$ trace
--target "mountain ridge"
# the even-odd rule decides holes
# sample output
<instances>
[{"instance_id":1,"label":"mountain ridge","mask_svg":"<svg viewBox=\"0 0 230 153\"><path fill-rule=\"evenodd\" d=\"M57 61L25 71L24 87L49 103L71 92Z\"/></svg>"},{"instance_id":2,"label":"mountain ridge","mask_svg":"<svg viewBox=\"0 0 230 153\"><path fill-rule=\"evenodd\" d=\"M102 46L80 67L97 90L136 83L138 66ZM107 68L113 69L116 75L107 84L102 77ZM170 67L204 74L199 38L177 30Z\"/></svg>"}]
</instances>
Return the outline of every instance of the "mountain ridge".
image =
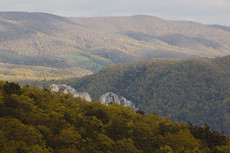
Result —
<instances>
[{"instance_id":1,"label":"mountain ridge","mask_svg":"<svg viewBox=\"0 0 230 153\"><path fill-rule=\"evenodd\" d=\"M213 57L222 56L230 54L230 32L217 27L202 24L194 22L180 21L165 20L157 17L140 15L138 16L114 17L81 17L77 18L67 17L62 17L46 13L9 12L0 12L0 57L8 55L4 63L20 65L30 65L28 57L39 59L38 63L42 63L46 61L46 67L53 67L61 69L64 67L57 64L61 62L69 68L75 67L87 70L93 72L97 72L103 68L116 63L125 63L154 58L183 58L206 57ZM5 78L10 77L6 75Z\"/></svg>"},{"instance_id":2,"label":"mountain ridge","mask_svg":"<svg viewBox=\"0 0 230 153\"><path fill-rule=\"evenodd\" d=\"M94 98L99 99L98 95L100 95L106 91L110 91L115 93L124 95L128 99L132 101L135 105L137 107L148 113L155 113L161 116L168 117L175 121L190 121L197 125L201 125L205 123L209 124L213 128L217 130L222 130L229 135L229 119L230 114L228 110L229 106L230 96L230 56L224 56L226 57L210 58L182 59L154 59L146 61L142 61L126 64L121 64L110 66L97 73L82 78L63 80L64 82L69 84L77 90L80 91L87 91Z\"/></svg>"}]
</instances>

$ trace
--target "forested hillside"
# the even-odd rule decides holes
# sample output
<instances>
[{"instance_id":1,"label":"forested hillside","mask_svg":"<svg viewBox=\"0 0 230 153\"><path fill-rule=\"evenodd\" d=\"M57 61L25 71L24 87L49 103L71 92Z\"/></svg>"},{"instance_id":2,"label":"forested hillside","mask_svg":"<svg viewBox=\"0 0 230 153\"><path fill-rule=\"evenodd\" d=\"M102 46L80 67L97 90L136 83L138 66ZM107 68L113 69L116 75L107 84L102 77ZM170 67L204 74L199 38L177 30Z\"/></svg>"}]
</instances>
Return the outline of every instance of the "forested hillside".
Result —
<instances>
[{"instance_id":1,"label":"forested hillside","mask_svg":"<svg viewBox=\"0 0 230 153\"><path fill-rule=\"evenodd\" d=\"M69 71L64 71L67 75L72 77L77 76L83 76L93 72L97 72L103 68L116 63L124 63L136 61L141 59L162 58L180 58L203 57L213 57L222 56L230 54L230 36L229 27L217 26L209 26L193 22L181 21L170 21L151 16L110 17L86 18L67 18L45 13L8 12L0 12L0 64L4 67L0 72L1 78L5 80L13 80L16 75L15 80L28 79L34 80L53 79L59 79L64 77L59 75L67 68L72 69L72 73ZM14 68L21 69L19 74ZM43 70L50 72L43 74ZM39 70L38 66L43 68Z\"/></svg>"},{"instance_id":2,"label":"forested hillside","mask_svg":"<svg viewBox=\"0 0 230 153\"><path fill-rule=\"evenodd\" d=\"M157 152L161 153L168 152L196 152L215 153L230 152L230 139L221 133L210 130L209 126L205 125L201 127L194 126L190 124L180 123L174 123L166 118L159 118L154 114L146 115L141 111L135 111L116 104L109 106L102 105L98 102L87 102L83 100L74 98L70 94L54 93L45 88L42 90L35 88L31 88L27 86L21 87L16 83L0 82L0 152L14 152L33 153L42 152L46 153L50 152L61 153L99 153L103 152L112 153L144 153Z\"/></svg>"},{"instance_id":3,"label":"forested hillside","mask_svg":"<svg viewBox=\"0 0 230 153\"><path fill-rule=\"evenodd\" d=\"M230 133L230 74L230 56L227 56L213 59L205 58L201 58L185 60L161 59L156 59L127 64L118 64L104 69L98 73L78 79L67 80L61 81L69 84L78 91L88 91L92 97L98 99L98 95L102 94L109 91L113 92L125 97L133 102L135 106L140 108L147 113L155 113L161 116L168 117L174 121L190 121L197 125L201 125L205 123L209 124L213 128L217 130L222 130L229 135Z\"/></svg>"}]
</instances>

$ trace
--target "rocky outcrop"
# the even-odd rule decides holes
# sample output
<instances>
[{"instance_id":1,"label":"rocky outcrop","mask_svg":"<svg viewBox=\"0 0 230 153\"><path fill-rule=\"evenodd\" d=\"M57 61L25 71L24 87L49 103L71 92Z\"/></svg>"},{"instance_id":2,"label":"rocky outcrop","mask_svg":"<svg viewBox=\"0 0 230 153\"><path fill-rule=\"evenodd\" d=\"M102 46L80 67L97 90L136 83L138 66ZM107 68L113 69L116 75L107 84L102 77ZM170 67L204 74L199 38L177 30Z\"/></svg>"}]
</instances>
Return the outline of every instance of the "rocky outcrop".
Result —
<instances>
[{"instance_id":1,"label":"rocky outcrop","mask_svg":"<svg viewBox=\"0 0 230 153\"><path fill-rule=\"evenodd\" d=\"M111 92L106 92L108 93L103 94L100 98L101 103L106 105L108 106L112 102L123 105L126 107L131 107L129 108L135 109L135 107L133 103L125 98L116 94ZM75 90L75 89L68 85L62 84L51 84L50 87L51 91L56 92L60 92L60 91L66 94L69 93L73 95L75 97L80 97L86 100L87 101L91 102L92 100L91 96L86 92L79 92Z\"/></svg>"},{"instance_id":2,"label":"rocky outcrop","mask_svg":"<svg viewBox=\"0 0 230 153\"><path fill-rule=\"evenodd\" d=\"M69 93L73 95L75 97L82 97L80 98L87 100L85 101L90 101L91 103L92 99L91 96L86 92L79 92L75 90L75 89L70 86L63 84L59 85L61 84L54 84L50 85L51 92L52 91L57 92L61 91L66 94Z\"/></svg>"},{"instance_id":3,"label":"rocky outcrop","mask_svg":"<svg viewBox=\"0 0 230 153\"><path fill-rule=\"evenodd\" d=\"M100 97L101 104L102 103L108 106L111 102L112 102L124 105L125 107L129 107L133 109L135 109L135 107L133 103L125 98L121 96L118 96L117 94L110 92L108 92L104 94Z\"/></svg>"}]
</instances>

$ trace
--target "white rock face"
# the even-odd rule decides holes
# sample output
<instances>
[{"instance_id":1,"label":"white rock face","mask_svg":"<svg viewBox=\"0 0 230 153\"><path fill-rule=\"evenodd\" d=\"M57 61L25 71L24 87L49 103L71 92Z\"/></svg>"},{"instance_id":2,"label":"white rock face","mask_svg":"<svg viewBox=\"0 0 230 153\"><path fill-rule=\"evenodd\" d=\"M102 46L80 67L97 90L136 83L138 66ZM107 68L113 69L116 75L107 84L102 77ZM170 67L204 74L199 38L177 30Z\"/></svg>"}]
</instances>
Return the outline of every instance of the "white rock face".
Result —
<instances>
[{"instance_id":1,"label":"white rock face","mask_svg":"<svg viewBox=\"0 0 230 153\"><path fill-rule=\"evenodd\" d=\"M52 91L57 92L61 91L65 93L65 94L69 93L73 95L75 97L80 97L86 100L87 101L91 102L92 100L91 96L86 92L79 92L75 90L75 89L70 86L63 84L59 85L61 84L54 84L50 85L51 92Z\"/></svg>"},{"instance_id":2,"label":"white rock face","mask_svg":"<svg viewBox=\"0 0 230 153\"><path fill-rule=\"evenodd\" d=\"M125 107L129 107L133 109L135 109L135 107L133 103L125 98L121 96L118 96L117 94L110 92L106 92L108 93L103 94L100 98L101 103L107 105L107 106L112 102L124 105Z\"/></svg>"},{"instance_id":3,"label":"white rock face","mask_svg":"<svg viewBox=\"0 0 230 153\"><path fill-rule=\"evenodd\" d=\"M126 106L124 107L129 107L133 109L135 109L135 107L133 103L125 98L116 94L111 92L106 92L108 93L103 94L100 98L101 103L108 106L112 102L120 104ZM86 92L79 92L75 90L75 89L68 85L62 84L51 84L50 87L51 91L56 92L62 91L62 92L66 94L69 93L73 95L75 97L80 97L86 100L87 101L91 102L92 100L91 96Z\"/></svg>"}]
</instances>

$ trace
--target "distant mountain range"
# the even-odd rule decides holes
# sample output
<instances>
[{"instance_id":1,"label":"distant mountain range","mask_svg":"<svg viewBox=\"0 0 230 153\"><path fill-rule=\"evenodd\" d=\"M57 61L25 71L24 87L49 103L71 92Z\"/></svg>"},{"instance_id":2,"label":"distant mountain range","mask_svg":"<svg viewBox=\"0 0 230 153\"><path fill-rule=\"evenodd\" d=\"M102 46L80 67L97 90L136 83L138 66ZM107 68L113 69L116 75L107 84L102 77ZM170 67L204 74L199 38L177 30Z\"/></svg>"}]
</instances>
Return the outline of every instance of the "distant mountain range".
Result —
<instances>
[{"instance_id":1,"label":"distant mountain range","mask_svg":"<svg viewBox=\"0 0 230 153\"><path fill-rule=\"evenodd\" d=\"M173 59L155 59L146 61L142 61L128 64L120 64L108 67L97 73L78 79L72 79L64 80L58 83L64 82L72 86L78 91L87 91L93 98L98 99L104 92L109 91L116 93L125 97L133 102L135 106L142 109L147 113L155 113L160 116L168 117L175 121L190 121L197 125L202 125L206 123L216 130L223 130L226 134L230 135L230 87L230 56L226 56L219 58L212 59L206 58L200 58L183 60Z\"/></svg>"},{"instance_id":2,"label":"distant mountain range","mask_svg":"<svg viewBox=\"0 0 230 153\"><path fill-rule=\"evenodd\" d=\"M121 17L67 18L45 13L6 12L0 12L0 63L1 67L0 76L4 79L31 79L35 80L48 79L56 79L87 75L98 71L107 66L117 63L125 63L139 60L155 58L183 58L206 57L214 57L228 55L230 54L230 28L222 26L216 25L209 26L193 22L181 21L170 21L151 16L140 16Z\"/></svg>"}]
</instances>

